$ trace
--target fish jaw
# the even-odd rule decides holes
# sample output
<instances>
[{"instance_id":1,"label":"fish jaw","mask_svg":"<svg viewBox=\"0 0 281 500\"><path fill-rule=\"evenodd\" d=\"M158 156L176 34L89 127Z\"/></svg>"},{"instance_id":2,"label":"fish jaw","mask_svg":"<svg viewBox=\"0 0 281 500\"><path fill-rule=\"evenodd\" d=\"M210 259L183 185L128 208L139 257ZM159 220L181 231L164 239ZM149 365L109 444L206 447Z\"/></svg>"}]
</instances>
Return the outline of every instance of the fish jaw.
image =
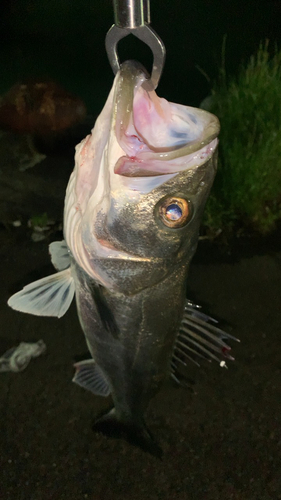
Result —
<instances>
[{"instance_id":1,"label":"fish jaw","mask_svg":"<svg viewBox=\"0 0 281 500\"><path fill-rule=\"evenodd\" d=\"M136 293L142 288L152 286L170 273L176 260L185 258L189 261L194 251L199 225L198 215L208 193L215 173L218 121L214 116L206 112L171 103L157 97L156 92L147 92L142 87L145 76L140 68L131 63L125 63L117 76L105 106L91 134L76 148L75 167L66 194L64 228L66 241L77 263L93 278L104 286L122 293ZM192 204L194 215L187 226L178 230L168 229L161 224L156 208L168 195L186 198ZM129 279L130 287L125 286Z\"/></svg>"}]
</instances>

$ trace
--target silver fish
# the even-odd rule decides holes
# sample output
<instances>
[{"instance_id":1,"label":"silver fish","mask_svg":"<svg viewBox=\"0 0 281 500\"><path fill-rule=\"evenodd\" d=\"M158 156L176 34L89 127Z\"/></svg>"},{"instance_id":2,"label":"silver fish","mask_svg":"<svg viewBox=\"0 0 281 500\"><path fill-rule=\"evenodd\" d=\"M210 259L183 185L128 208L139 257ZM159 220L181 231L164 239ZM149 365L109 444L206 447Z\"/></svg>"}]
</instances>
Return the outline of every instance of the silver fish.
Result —
<instances>
[{"instance_id":1,"label":"silver fish","mask_svg":"<svg viewBox=\"0 0 281 500\"><path fill-rule=\"evenodd\" d=\"M115 79L113 87L92 132L76 147L75 166L66 191L64 218L64 242L51 243L50 248L53 263L59 272L29 285L9 299L9 305L17 310L39 315L61 317L67 310L75 293L79 318L92 359L76 364L75 382L97 395L112 396L114 407L96 422L95 429L125 438L157 456L161 452L144 423L144 414L152 397L158 392L164 380L170 375L179 383L178 366L186 364L187 358L197 362L198 357L218 360L224 366L230 348L223 340L231 337L215 326L211 319L185 299L185 290L188 267L197 246L199 227L203 211L216 171L219 122L215 116L202 110L168 102L141 87L146 77L140 65L131 61L123 64Z\"/></svg>"}]
</instances>

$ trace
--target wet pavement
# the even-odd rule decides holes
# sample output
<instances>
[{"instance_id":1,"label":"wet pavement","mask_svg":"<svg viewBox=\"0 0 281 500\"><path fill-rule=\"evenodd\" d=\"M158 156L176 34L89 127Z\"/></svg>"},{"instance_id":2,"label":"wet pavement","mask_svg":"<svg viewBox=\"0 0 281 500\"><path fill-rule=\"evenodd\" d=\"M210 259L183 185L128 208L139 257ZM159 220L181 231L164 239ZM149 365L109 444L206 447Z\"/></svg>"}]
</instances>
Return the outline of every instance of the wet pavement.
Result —
<instances>
[{"instance_id":1,"label":"wet pavement","mask_svg":"<svg viewBox=\"0 0 281 500\"><path fill-rule=\"evenodd\" d=\"M228 371L208 362L199 369L191 364L187 373L194 382L192 392L168 382L151 404L147 416L147 424L163 448L164 456L161 461L124 442L93 433L91 427L94 417L110 405L110 400L95 397L72 383L73 363L85 355L87 350L74 305L62 319L36 317L15 312L7 306L7 299L24 285L54 272L48 256L48 243L63 236L58 226L62 215L64 191L73 164L71 155L48 158L32 169L20 173L15 165L3 164L0 175L0 242L1 290L0 313L1 322L0 354L23 341L45 340L47 352L33 361L22 373L0 373L0 433L1 437L0 498L4 500L102 500L109 499L214 500L223 499L246 500L281 500L280 373L281 369L280 338L281 310L280 301L281 265L281 239L275 234L275 239L237 242L227 250L201 241L189 273L188 296L204 306L204 310L222 320L222 326L233 335L241 338L241 343L232 346L236 361L228 364ZM31 239L32 230L27 227L27 219L44 211L57 222L47 240L35 243ZM22 225L16 228L10 223L21 219Z\"/></svg>"}]
</instances>

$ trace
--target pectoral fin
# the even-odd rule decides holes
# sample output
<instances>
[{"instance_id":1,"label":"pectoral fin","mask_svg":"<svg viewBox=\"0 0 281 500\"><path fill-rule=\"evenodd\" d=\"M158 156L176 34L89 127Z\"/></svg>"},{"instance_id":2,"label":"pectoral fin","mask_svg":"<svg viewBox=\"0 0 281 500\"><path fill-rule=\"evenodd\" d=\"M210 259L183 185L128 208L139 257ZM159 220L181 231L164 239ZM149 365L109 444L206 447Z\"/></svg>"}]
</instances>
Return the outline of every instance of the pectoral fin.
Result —
<instances>
[{"instance_id":1,"label":"pectoral fin","mask_svg":"<svg viewBox=\"0 0 281 500\"><path fill-rule=\"evenodd\" d=\"M108 383L102 371L93 359L89 359L74 364L76 371L72 381L82 387L92 392L96 395L105 396L103 397L109 396L110 392L110 388Z\"/></svg>"},{"instance_id":2,"label":"pectoral fin","mask_svg":"<svg viewBox=\"0 0 281 500\"><path fill-rule=\"evenodd\" d=\"M15 310L39 316L52 316L60 318L64 315L70 306L75 292L75 287L73 278L71 274L70 268L36 281L26 286L19 292L10 297L8 301L8 305Z\"/></svg>"},{"instance_id":3,"label":"pectoral fin","mask_svg":"<svg viewBox=\"0 0 281 500\"><path fill-rule=\"evenodd\" d=\"M51 258L52 263L57 270L60 271L70 267L70 255L65 240L61 240L63 241L58 241L52 242L49 246L49 251Z\"/></svg>"},{"instance_id":4,"label":"pectoral fin","mask_svg":"<svg viewBox=\"0 0 281 500\"><path fill-rule=\"evenodd\" d=\"M106 299L104 296L104 288L100 285L92 285L92 293L100 318L105 329L110 332L114 339L118 339L119 331L113 314L107 303Z\"/></svg>"}]
</instances>

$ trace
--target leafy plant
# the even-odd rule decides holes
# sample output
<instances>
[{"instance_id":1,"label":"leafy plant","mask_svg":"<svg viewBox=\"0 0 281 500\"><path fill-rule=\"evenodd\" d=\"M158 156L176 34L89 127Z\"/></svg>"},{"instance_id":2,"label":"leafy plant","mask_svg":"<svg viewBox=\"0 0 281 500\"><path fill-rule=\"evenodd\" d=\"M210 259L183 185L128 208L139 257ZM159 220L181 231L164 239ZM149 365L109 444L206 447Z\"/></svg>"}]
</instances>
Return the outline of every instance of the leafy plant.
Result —
<instances>
[{"instance_id":1,"label":"leafy plant","mask_svg":"<svg viewBox=\"0 0 281 500\"><path fill-rule=\"evenodd\" d=\"M30 227L34 228L36 227L40 228L44 228L48 225L48 221L49 219L47 214L45 211L45 213L38 215L38 214L31 217L29 221L29 223Z\"/></svg>"},{"instance_id":2,"label":"leafy plant","mask_svg":"<svg viewBox=\"0 0 281 500\"><path fill-rule=\"evenodd\" d=\"M208 110L217 115L221 123L218 171L211 195L205 211L205 225L214 232L230 228L236 225L244 226L251 225L261 232L267 232L273 229L276 221L281 218L281 51L276 50L271 58L268 48L268 41L260 44L257 54L252 56L247 65L242 67L237 77L228 80L223 63L220 73L220 77L212 92L212 96L208 101Z\"/></svg>"}]
</instances>

